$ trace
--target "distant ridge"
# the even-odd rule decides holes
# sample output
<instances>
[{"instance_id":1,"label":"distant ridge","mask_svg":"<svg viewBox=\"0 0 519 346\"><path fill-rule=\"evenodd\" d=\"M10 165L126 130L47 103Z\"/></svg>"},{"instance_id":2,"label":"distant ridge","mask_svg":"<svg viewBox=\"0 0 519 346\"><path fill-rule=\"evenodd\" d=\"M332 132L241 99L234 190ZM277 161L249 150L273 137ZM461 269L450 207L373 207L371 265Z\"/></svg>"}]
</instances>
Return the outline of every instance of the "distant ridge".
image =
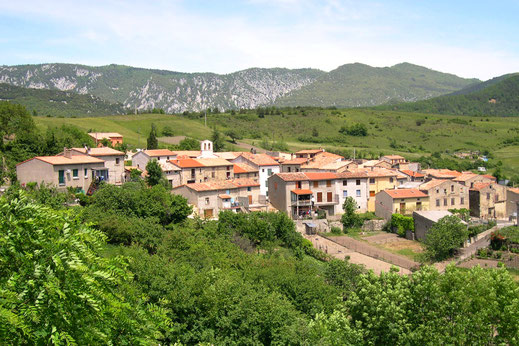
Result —
<instances>
[{"instance_id":1,"label":"distant ridge","mask_svg":"<svg viewBox=\"0 0 519 346\"><path fill-rule=\"evenodd\" d=\"M404 63L389 67L377 68L358 63L341 66L330 72L314 69L254 68L223 75L211 73L186 73L152 69L147 69L118 65L95 67L73 64L51 64L8 66L0 66L0 82L25 88L57 90L85 95L93 95L110 104L119 103L127 109L135 110L147 110L160 107L169 113L177 113L185 111L198 111L210 108L226 109L255 108L259 106L331 106L346 107L369 106L406 101L420 100L454 92L480 81L472 79L465 79L452 75L431 70L420 66Z\"/></svg>"},{"instance_id":2,"label":"distant ridge","mask_svg":"<svg viewBox=\"0 0 519 346\"><path fill-rule=\"evenodd\" d=\"M66 92L57 90L35 89L19 87L3 83L0 86L0 99L23 105L30 111L38 115L47 116L61 116L65 117L76 116L80 117L85 116L98 116L120 114L124 114L126 111L122 104L112 104L92 95L82 95L72 92Z\"/></svg>"},{"instance_id":3,"label":"distant ridge","mask_svg":"<svg viewBox=\"0 0 519 346\"><path fill-rule=\"evenodd\" d=\"M378 108L415 112L460 115L489 116L519 116L519 73L505 75L480 83L473 85L450 94L418 102L397 104Z\"/></svg>"}]
</instances>

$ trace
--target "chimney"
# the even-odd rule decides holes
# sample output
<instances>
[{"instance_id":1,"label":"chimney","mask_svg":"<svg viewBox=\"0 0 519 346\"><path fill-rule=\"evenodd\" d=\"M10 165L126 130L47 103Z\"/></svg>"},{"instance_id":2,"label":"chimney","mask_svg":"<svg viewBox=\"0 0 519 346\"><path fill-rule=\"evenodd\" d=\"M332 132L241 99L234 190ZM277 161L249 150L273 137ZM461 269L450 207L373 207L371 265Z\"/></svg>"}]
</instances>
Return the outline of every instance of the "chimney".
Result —
<instances>
[{"instance_id":1,"label":"chimney","mask_svg":"<svg viewBox=\"0 0 519 346\"><path fill-rule=\"evenodd\" d=\"M71 149L65 148L64 149L64 157L71 159L70 158L72 157L72 153Z\"/></svg>"}]
</instances>

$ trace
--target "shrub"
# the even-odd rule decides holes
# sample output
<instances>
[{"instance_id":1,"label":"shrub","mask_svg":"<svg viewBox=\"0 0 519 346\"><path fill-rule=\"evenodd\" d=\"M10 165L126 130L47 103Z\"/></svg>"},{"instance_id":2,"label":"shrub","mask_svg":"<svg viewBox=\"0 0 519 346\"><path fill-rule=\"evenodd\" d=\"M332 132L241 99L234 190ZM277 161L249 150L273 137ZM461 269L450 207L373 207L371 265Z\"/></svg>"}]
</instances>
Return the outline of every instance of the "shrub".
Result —
<instances>
[{"instance_id":1,"label":"shrub","mask_svg":"<svg viewBox=\"0 0 519 346\"><path fill-rule=\"evenodd\" d=\"M412 217L399 214L393 214L390 223L390 228L392 232L395 232L400 236L404 238L407 230L412 231L414 231L414 221Z\"/></svg>"},{"instance_id":2,"label":"shrub","mask_svg":"<svg viewBox=\"0 0 519 346\"><path fill-rule=\"evenodd\" d=\"M331 229L331 233L336 234L341 234L342 232L341 228L336 226L332 226Z\"/></svg>"}]
</instances>

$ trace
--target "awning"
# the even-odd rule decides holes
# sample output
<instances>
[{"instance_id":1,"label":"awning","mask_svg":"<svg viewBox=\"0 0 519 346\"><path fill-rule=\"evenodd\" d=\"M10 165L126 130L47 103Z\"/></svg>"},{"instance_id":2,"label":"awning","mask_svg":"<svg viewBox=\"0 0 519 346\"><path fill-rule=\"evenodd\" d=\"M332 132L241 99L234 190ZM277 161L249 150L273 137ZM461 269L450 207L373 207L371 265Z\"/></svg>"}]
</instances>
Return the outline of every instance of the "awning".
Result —
<instances>
[{"instance_id":1,"label":"awning","mask_svg":"<svg viewBox=\"0 0 519 346\"><path fill-rule=\"evenodd\" d=\"M307 189L295 189L290 191L294 193L297 195L311 195L313 192L311 190Z\"/></svg>"}]
</instances>

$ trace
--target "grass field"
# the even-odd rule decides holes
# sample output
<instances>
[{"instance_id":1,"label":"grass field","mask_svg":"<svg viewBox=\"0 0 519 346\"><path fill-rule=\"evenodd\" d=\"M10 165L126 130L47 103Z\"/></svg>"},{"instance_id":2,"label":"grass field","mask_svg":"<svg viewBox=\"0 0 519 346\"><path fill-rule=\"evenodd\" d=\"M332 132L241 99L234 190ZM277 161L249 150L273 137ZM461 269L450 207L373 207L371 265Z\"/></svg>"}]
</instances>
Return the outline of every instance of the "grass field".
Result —
<instances>
[{"instance_id":1,"label":"grass field","mask_svg":"<svg viewBox=\"0 0 519 346\"><path fill-rule=\"evenodd\" d=\"M234 129L242 138L242 142L257 145L264 140L282 142L292 150L321 147L329 149L369 152L374 155L394 153L402 154L411 159L435 152L450 153L463 150L487 150L503 163L503 171L508 174L515 174L519 169L519 145L506 146L501 143L505 140L519 136L519 118L477 117L421 114L365 109L348 109L336 110L314 109L283 110L283 115L266 115L263 119L254 113L238 114L232 115L228 113L207 114L208 127L204 127L204 118L157 114L113 116L90 118L59 118L35 117L36 123L41 127L71 124L85 130L116 132L122 133L127 144L136 147L144 147L152 123L156 124L160 132L166 125L172 128L175 136L187 136L199 139L209 138L213 127L223 131ZM365 124L369 135L362 137L340 135L339 130L343 125L347 127L358 123ZM311 138L317 133L318 143L301 142L301 137Z\"/></svg>"}]
</instances>

